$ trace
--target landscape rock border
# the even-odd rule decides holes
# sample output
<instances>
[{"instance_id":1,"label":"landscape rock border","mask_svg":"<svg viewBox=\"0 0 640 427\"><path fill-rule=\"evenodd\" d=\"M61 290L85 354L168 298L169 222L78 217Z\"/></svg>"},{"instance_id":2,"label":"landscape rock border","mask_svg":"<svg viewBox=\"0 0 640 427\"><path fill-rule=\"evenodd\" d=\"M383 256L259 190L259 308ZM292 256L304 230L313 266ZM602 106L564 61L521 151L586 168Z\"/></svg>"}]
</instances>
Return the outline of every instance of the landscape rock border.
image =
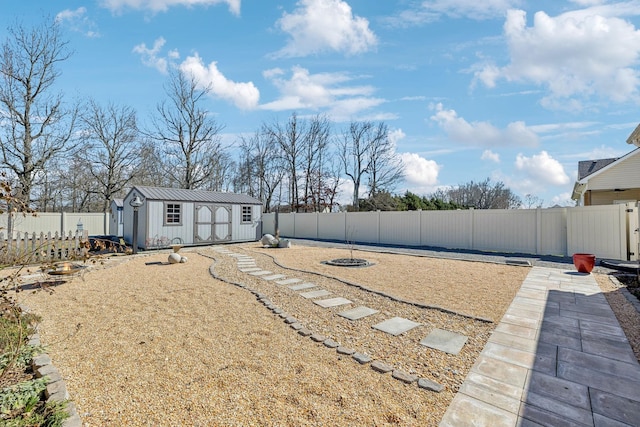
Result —
<instances>
[{"instance_id":1,"label":"landscape rock border","mask_svg":"<svg viewBox=\"0 0 640 427\"><path fill-rule=\"evenodd\" d=\"M407 382L406 377L401 370L394 370L392 366L382 361L372 359L368 354L359 352L353 349L343 347L340 343L330 338L318 334L306 328L297 320L272 303L268 296L244 284L228 280L221 277L216 274L215 269L218 259L214 256L198 252L199 255L214 260L208 271L212 277L225 283L239 287L252 293L260 303L284 320L292 329L296 330L299 335L310 338L314 342L322 343L327 348L334 349L339 356L349 356L355 361L362 365L368 364L374 371L383 375L391 371L393 378L408 384L417 382L420 389L439 393L445 389L444 386L427 379L415 377L415 381Z\"/></svg>"},{"instance_id":2,"label":"landscape rock border","mask_svg":"<svg viewBox=\"0 0 640 427\"><path fill-rule=\"evenodd\" d=\"M493 320L456 311L437 306L415 302L396 297L388 293L369 288L363 285L345 280L337 277L326 274L290 267L284 265L278 262L275 256L248 248L243 248L247 251L260 254L269 257L279 267L288 270L328 278L373 294L379 295L394 301L414 306L420 308L437 310L449 314L451 314L478 321L488 323L495 323ZM411 256L413 254L402 254Z\"/></svg>"}]
</instances>

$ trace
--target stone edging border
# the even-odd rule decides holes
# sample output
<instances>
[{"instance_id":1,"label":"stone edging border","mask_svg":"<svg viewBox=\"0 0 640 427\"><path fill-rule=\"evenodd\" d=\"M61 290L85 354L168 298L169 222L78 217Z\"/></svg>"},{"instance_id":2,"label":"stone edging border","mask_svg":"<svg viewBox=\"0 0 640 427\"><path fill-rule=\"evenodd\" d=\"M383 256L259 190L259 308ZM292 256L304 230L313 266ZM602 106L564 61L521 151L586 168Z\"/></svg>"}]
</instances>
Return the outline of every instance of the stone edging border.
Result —
<instances>
[{"instance_id":1,"label":"stone edging border","mask_svg":"<svg viewBox=\"0 0 640 427\"><path fill-rule=\"evenodd\" d=\"M469 319L487 323L496 323L489 319L455 311L438 306L424 304L399 298L381 291L378 291L357 283L348 281L334 276L311 271L284 266L272 255L250 249L242 248L250 252L261 254L271 258L276 265L284 269L328 278L359 289L364 291L384 297L400 303L411 305L420 308L437 310L449 314L460 316Z\"/></svg>"},{"instance_id":2,"label":"stone edging border","mask_svg":"<svg viewBox=\"0 0 640 427\"><path fill-rule=\"evenodd\" d=\"M627 287L621 284L617 278L613 276L609 276L610 280L618 287L618 289L634 307L640 315L640 299L637 298L628 291Z\"/></svg>"},{"instance_id":3,"label":"stone edging border","mask_svg":"<svg viewBox=\"0 0 640 427\"><path fill-rule=\"evenodd\" d=\"M255 295L258 301L275 314L279 316L287 324L300 335L304 337L309 337L312 341L321 343L326 347L332 349L336 349L337 354L350 356L361 365L369 363L372 369L377 372L383 374L391 372L393 378L408 384L417 383L418 387L422 389L439 393L444 390L444 386L426 378L421 378L401 370L395 369L390 365L382 361L374 360L367 354L358 352L354 349L344 347L329 337L324 336L305 328L295 317L291 316L272 303L267 296L244 284L227 280L217 275L215 271L215 265L219 262L215 257L198 252L198 254L214 261L208 270L212 277L225 283L239 287L248 291Z\"/></svg>"},{"instance_id":4,"label":"stone edging border","mask_svg":"<svg viewBox=\"0 0 640 427\"><path fill-rule=\"evenodd\" d=\"M41 353L33 357L31 364L32 369L37 378L47 377L47 385L45 391L44 390L46 402L61 402L66 401L66 411L70 416L62 422L62 427L82 427L82 421L78 414L74 403L70 399L65 383L59 370L52 364L52 360L47 353ZM40 337L36 327L36 332L28 337L28 345L37 347L41 346ZM29 312L28 308L21 306L23 312Z\"/></svg>"}]
</instances>

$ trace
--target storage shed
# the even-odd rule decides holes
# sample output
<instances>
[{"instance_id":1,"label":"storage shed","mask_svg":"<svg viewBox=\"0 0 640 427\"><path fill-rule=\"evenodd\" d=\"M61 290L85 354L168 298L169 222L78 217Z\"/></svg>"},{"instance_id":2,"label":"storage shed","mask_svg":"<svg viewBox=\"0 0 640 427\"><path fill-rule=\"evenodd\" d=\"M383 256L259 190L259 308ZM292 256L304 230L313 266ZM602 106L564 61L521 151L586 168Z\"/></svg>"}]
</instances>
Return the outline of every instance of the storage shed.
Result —
<instances>
[{"instance_id":1,"label":"storage shed","mask_svg":"<svg viewBox=\"0 0 640 427\"><path fill-rule=\"evenodd\" d=\"M111 201L110 208L109 234L119 237L123 237L123 199L117 198Z\"/></svg>"},{"instance_id":2,"label":"storage shed","mask_svg":"<svg viewBox=\"0 0 640 427\"><path fill-rule=\"evenodd\" d=\"M153 249L167 247L174 244L193 245L206 245L220 243L254 241L261 238L261 220L262 204L260 200L243 194L156 187L134 186L123 200L124 240L133 243L134 208L130 202L138 198L142 203L138 210L137 247L143 249Z\"/></svg>"}]
</instances>

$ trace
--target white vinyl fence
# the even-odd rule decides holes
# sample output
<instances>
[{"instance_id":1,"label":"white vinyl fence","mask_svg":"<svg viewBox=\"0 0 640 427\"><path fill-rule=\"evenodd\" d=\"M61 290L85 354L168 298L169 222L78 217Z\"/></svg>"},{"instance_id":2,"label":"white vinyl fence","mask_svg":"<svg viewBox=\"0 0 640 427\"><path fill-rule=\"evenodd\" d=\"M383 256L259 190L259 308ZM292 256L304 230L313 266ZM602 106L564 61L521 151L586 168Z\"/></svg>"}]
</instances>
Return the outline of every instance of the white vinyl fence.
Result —
<instances>
[{"instance_id":1,"label":"white vinyl fence","mask_svg":"<svg viewBox=\"0 0 640 427\"><path fill-rule=\"evenodd\" d=\"M109 226L109 213L50 213L24 214L17 213L12 214L12 231L23 233L58 233L61 235L71 232L82 231L87 231L89 235L101 235L108 234ZM0 231L8 232L8 214L0 214Z\"/></svg>"},{"instance_id":2,"label":"white vinyl fence","mask_svg":"<svg viewBox=\"0 0 640 427\"><path fill-rule=\"evenodd\" d=\"M599 258L622 260L636 260L638 255L637 224L638 209L634 203L624 205L615 205L563 208L507 210L408 211L402 212L306 213L278 214L279 235L284 237L409 246L427 246L454 249L489 251L543 255L570 256L574 253L582 252L595 254ZM276 234L275 213L265 213L263 217L263 233Z\"/></svg>"}]
</instances>

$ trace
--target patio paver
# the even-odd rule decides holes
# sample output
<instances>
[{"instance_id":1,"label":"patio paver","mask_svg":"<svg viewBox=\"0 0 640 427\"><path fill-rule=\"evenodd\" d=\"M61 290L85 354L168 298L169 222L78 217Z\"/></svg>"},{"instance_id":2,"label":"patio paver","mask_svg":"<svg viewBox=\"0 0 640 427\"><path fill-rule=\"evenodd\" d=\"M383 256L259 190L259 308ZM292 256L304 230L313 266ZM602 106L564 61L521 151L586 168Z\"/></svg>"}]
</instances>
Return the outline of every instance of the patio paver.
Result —
<instances>
[{"instance_id":1,"label":"patio paver","mask_svg":"<svg viewBox=\"0 0 640 427\"><path fill-rule=\"evenodd\" d=\"M334 307L342 305L350 304L353 302L343 297L335 297L337 298L333 298L321 300L314 300L313 302L318 305L322 307L327 308Z\"/></svg>"},{"instance_id":2,"label":"patio paver","mask_svg":"<svg viewBox=\"0 0 640 427\"><path fill-rule=\"evenodd\" d=\"M355 308L338 313L338 315L346 318L350 320L357 320L377 313L380 311L364 306L360 306Z\"/></svg>"},{"instance_id":3,"label":"patio paver","mask_svg":"<svg viewBox=\"0 0 640 427\"><path fill-rule=\"evenodd\" d=\"M631 426L640 425L640 367L611 309L608 305L593 276L560 269L533 267L502 320L496 328L440 422L439 427L460 426L500 426L504 427L550 425Z\"/></svg>"}]
</instances>

